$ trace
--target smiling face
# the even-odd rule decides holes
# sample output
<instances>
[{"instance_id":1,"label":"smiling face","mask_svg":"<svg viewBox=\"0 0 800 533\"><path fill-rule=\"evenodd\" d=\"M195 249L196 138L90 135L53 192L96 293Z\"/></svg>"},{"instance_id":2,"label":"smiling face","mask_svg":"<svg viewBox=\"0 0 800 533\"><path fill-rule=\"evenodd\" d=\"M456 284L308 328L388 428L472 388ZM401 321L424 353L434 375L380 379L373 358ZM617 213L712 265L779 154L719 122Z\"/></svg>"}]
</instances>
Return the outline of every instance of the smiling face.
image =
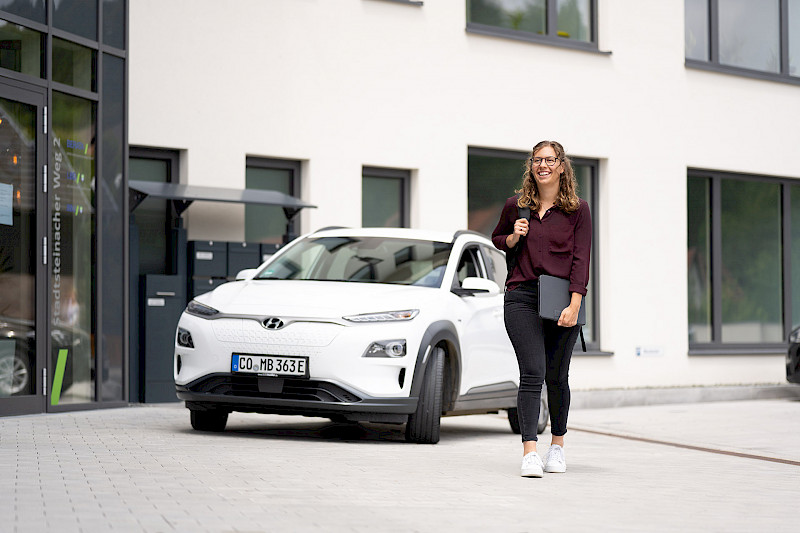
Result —
<instances>
[{"instance_id":1,"label":"smiling face","mask_svg":"<svg viewBox=\"0 0 800 533\"><path fill-rule=\"evenodd\" d=\"M533 154L533 162L532 169L538 186L546 188L558 185L563 169L562 163L553 147L549 146L544 146ZM548 165L547 160L551 160L556 159L552 166Z\"/></svg>"}]
</instances>

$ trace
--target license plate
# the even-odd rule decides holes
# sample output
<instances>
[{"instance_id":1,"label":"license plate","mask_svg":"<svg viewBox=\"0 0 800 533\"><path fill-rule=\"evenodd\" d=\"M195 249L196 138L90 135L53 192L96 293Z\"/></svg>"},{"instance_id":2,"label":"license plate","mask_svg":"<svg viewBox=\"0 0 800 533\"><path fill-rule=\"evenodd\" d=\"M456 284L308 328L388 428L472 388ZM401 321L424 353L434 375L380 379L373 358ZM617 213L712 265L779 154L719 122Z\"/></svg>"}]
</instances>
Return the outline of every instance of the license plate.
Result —
<instances>
[{"instance_id":1,"label":"license plate","mask_svg":"<svg viewBox=\"0 0 800 533\"><path fill-rule=\"evenodd\" d=\"M308 377L308 357L296 357L265 355L232 354L231 371L238 373L251 373L269 376L283 376Z\"/></svg>"}]
</instances>

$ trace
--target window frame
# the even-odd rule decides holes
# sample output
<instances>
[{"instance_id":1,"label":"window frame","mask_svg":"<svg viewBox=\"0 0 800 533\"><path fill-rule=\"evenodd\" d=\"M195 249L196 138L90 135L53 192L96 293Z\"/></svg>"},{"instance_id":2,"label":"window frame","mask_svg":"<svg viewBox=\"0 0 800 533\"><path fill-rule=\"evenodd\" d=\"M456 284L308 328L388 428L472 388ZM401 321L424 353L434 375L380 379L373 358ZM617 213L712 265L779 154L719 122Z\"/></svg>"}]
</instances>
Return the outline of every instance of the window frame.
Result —
<instances>
[{"instance_id":1,"label":"window frame","mask_svg":"<svg viewBox=\"0 0 800 533\"><path fill-rule=\"evenodd\" d=\"M406 169L369 166L362 166L361 183L362 196L361 203L363 213L364 198L363 197L363 178L368 177L399 179L401 182L400 213L401 219L400 228L410 228L410 193L411 171ZM363 214L361 223L363 226Z\"/></svg>"},{"instance_id":2,"label":"window frame","mask_svg":"<svg viewBox=\"0 0 800 533\"><path fill-rule=\"evenodd\" d=\"M591 191L587 200L591 208L592 230L592 238L589 287L593 295L591 309L587 309L587 315L592 317L592 331L594 338L586 343L586 352L575 350L572 355L613 355L601 350L600 334L602 318L600 314L600 302L601 296L599 263L600 248L598 237L599 233L598 229L600 218L599 198L600 160L568 155L573 165L589 166L590 172ZM479 147L468 147L468 156L478 156L511 159L525 161L531 152ZM467 196L469 202L469 190Z\"/></svg>"},{"instance_id":3,"label":"window frame","mask_svg":"<svg viewBox=\"0 0 800 533\"><path fill-rule=\"evenodd\" d=\"M503 38L583 51L609 55L610 53L598 49L598 13L597 0L590 0L590 26L591 38L589 42L579 41L557 36L557 0L545 0L546 18L546 35L541 35L525 31L509 29L481 23L466 21L466 33ZM465 1L465 19L468 15Z\"/></svg>"},{"instance_id":4,"label":"window frame","mask_svg":"<svg viewBox=\"0 0 800 533\"><path fill-rule=\"evenodd\" d=\"M404 4L414 6L419 6L419 7L423 6L424 2L420 0L378 0L381 1L395 3Z\"/></svg>"},{"instance_id":5,"label":"window frame","mask_svg":"<svg viewBox=\"0 0 800 533\"><path fill-rule=\"evenodd\" d=\"M248 167L273 170L287 170L291 171L290 187L290 196L300 199L302 179L301 173L302 165L301 161L297 160L252 156L246 156L245 167L245 172ZM301 230L299 218L296 216L288 220L287 231L283 236L285 241L283 244L290 242L299 236ZM249 204L245 204L245 210L246 210ZM286 215L286 210L284 207L284 212Z\"/></svg>"},{"instance_id":6,"label":"window frame","mask_svg":"<svg viewBox=\"0 0 800 533\"><path fill-rule=\"evenodd\" d=\"M706 0L708 8L708 45L709 61L685 58L686 52L684 50L685 67L694 69L771 81L800 85L800 75L795 76L789 75L789 9L788 0L779 0L779 33L780 73L773 73L741 67L726 65L721 63L719 57L719 39L720 35L719 20L719 0Z\"/></svg>"},{"instance_id":7,"label":"window frame","mask_svg":"<svg viewBox=\"0 0 800 533\"><path fill-rule=\"evenodd\" d=\"M687 173L687 188L689 178L708 179L708 186L710 218L709 231L711 294L711 342L689 342L689 355L767 355L784 354L786 350L786 342L740 343L722 343L722 249L721 196L722 180L748 181L780 185L781 254L780 263L782 271L782 291L783 299L781 307L782 314L783 340L787 339L792 327L791 240L791 186L799 186L800 182L796 179L734 173L696 168L688 168ZM688 286L687 288L687 312L688 310Z\"/></svg>"}]
</instances>

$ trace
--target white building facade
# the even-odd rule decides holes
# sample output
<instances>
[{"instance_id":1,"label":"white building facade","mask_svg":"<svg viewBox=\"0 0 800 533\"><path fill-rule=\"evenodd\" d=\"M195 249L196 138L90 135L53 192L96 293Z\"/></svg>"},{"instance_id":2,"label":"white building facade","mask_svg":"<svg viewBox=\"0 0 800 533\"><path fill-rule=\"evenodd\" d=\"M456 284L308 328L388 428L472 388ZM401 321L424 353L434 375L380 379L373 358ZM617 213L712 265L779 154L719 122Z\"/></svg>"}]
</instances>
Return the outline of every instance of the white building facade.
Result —
<instances>
[{"instance_id":1,"label":"white building facade","mask_svg":"<svg viewBox=\"0 0 800 533\"><path fill-rule=\"evenodd\" d=\"M269 187L288 176L284 191L318 207L303 210L294 225L299 234L327 226L396 225L427 229L492 231L503 201L521 182L521 164L533 145L544 138L560 141L577 164L582 194L591 204L595 231L587 354L575 352L570 382L575 390L784 383L786 336L800 321L800 256L791 252L800 249L800 133L800 2L731 0L421 0L240 0L224 5L206 0L136 0L129 3L129 108L130 178L152 161L169 161L174 183L235 188ZM258 234L251 207L196 202L184 215L189 240L274 242L275 235ZM742 18L751 9L768 12L756 20Z\"/></svg>"}]
</instances>

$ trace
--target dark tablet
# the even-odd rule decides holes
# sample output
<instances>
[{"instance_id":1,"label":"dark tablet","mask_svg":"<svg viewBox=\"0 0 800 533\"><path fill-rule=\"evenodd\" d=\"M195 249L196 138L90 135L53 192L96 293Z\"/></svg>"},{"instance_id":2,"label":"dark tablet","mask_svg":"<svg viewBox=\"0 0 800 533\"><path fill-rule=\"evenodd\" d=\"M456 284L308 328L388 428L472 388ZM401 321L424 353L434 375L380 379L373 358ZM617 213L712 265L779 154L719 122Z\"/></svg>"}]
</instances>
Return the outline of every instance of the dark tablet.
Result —
<instances>
[{"instance_id":1,"label":"dark tablet","mask_svg":"<svg viewBox=\"0 0 800 533\"><path fill-rule=\"evenodd\" d=\"M538 279L539 313L542 318L557 321L559 318L564 308L568 307L571 301L571 295L569 291L569 280L547 275L540 275ZM585 297L582 301L578 315L577 324L582 325L586 324L585 307Z\"/></svg>"}]
</instances>

